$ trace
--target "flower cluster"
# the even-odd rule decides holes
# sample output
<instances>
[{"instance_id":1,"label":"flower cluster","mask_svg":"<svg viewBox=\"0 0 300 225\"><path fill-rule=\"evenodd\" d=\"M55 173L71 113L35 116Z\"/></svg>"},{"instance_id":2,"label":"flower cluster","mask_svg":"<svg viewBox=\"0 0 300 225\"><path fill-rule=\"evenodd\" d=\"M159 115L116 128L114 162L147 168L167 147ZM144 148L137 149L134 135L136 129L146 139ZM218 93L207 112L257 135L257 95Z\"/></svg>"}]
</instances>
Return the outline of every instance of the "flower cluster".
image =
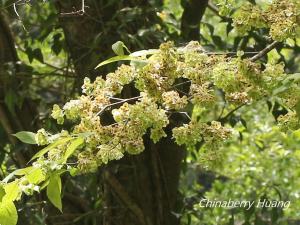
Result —
<instances>
[{"instance_id":1,"label":"flower cluster","mask_svg":"<svg viewBox=\"0 0 300 225\"><path fill-rule=\"evenodd\" d=\"M165 128L170 125L169 117L174 113L191 114L190 106L194 105L202 109L202 118L207 118L204 114L214 110L215 106L225 101L227 109L225 111L241 105L250 103L270 95L279 87L286 75L282 64L268 64L264 66L246 59L242 59L240 54L236 57L226 57L222 55L216 55L206 54L198 42L191 42L183 48L175 48L172 42L161 44L159 51L148 58L140 58L145 62L143 66L130 65L122 65L115 72L107 74L106 78L98 77L92 82L86 78L82 87L83 95L67 103L61 108L57 105L53 106L52 116L60 124L67 120L73 121L75 125L72 131L64 137L84 134L85 144L83 148L73 154L77 160L77 168L82 172L94 171L97 167L112 160L118 160L126 154L138 154L145 150L144 139L147 134L155 144L162 138L166 137ZM231 130L218 122L219 117L213 117L207 120L193 118L189 123L173 128L172 132L176 143L192 148L200 142L209 156L210 150L214 150L230 137ZM68 142L58 145L49 152L47 157L56 162L63 155L70 144ZM36 136L37 142L42 145L52 142L53 137L44 130L40 130ZM124 86L131 83L139 90L139 95L130 95ZM187 115L185 119L190 119Z\"/></svg>"},{"instance_id":2,"label":"flower cluster","mask_svg":"<svg viewBox=\"0 0 300 225\"><path fill-rule=\"evenodd\" d=\"M270 28L270 35L273 40L282 41L288 38L292 38L296 36L297 31L296 30L299 25L299 1L295 1L291 0L285 1L276 0L265 10L261 9L259 6L248 3L244 5L234 13L233 18L233 24L237 31L242 35L243 35L254 28Z\"/></svg>"},{"instance_id":3,"label":"flower cluster","mask_svg":"<svg viewBox=\"0 0 300 225\"><path fill-rule=\"evenodd\" d=\"M221 125L221 123L217 121L213 121L209 124L195 121L192 121L188 124L184 124L183 126L179 127L173 129L173 136L175 139L177 144L182 145L184 144L188 147L193 147L198 143L202 141L203 141L207 144L210 144L224 141L225 140L230 136L231 132L231 130Z\"/></svg>"},{"instance_id":4,"label":"flower cluster","mask_svg":"<svg viewBox=\"0 0 300 225\"><path fill-rule=\"evenodd\" d=\"M282 131L287 132L285 131L292 130L296 130L300 128L300 121L298 116L295 111L291 111L284 115L280 115L278 118L278 124Z\"/></svg>"},{"instance_id":5,"label":"flower cluster","mask_svg":"<svg viewBox=\"0 0 300 225\"><path fill-rule=\"evenodd\" d=\"M183 108L187 105L188 101L188 100L187 96L180 97L178 92L174 91L170 91L163 93L162 96L163 101L166 108L167 109L171 109L178 110Z\"/></svg>"},{"instance_id":6,"label":"flower cluster","mask_svg":"<svg viewBox=\"0 0 300 225\"><path fill-rule=\"evenodd\" d=\"M253 28L262 28L267 26L264 17L262 10L257 6L248 2L240 8L236 12L233 16L233 24L236 29L239 33L243 35L249 31Z\"/></svg>"},{"instance_id":7,"label":"flower cluster","mask_svg":"<svg viewBox=\"0 0 300 225\"><path fill-rule=\"evenodd\" d=\"M300 15L299 10L299 1L297 2L288 1L284 1L276 0L265 12L267 23L270 24L270 35L273 39L278 41L282 41L288 38L293 38L296 34L296 30L300 23L299 18Z\"/></svg>"}]
</instances>

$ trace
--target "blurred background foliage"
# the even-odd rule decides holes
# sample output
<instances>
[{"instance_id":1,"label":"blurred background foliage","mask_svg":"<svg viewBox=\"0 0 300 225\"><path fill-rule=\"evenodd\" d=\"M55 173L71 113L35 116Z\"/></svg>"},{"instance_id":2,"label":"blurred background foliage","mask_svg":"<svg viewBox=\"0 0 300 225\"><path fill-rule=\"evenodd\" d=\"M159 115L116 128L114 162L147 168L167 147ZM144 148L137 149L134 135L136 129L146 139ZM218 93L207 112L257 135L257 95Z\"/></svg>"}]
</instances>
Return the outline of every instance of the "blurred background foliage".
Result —
<instances>
[{"instance_id":1,"label":"blurred background foliage","mask_svg":"<svg viewBox=\"0 0 300 225\"><path fill-rule=\"evenodd\" d=\"M10 134L22 130L34 131L41 127L56 132L61 129L50 119L49 114L53 104L62 103L79 94L79 89L85 76L92 79L116 68L115 64L94 71L95 64L112 56L111 45L121 39L131 51L143 49L156 48L164 41L171 40L178 46L182 46L191 40L198 40L207 52L228 52L233 54L242 49L246 54L263 49L270 41L267 29L252 30L244 36L240 36L232 25L232 19L226 17L247 0L215 0L207 4L207 1L177 0L122 1L110 0L88 1L85 15L62 15L70 1L8 0L0 0L1 33L0 82L0 115L1 119L0 132L0 174L1 180L14 169L24 166L35 150L16 141ZM278 116L287 113L284 107L273 101L258 101L256 105L222 113L229 113L228 122L235 127L234 137L224 146L223 154L217 158L203 157L202 150L197 149L186 153L180 180L180 191L184 204L174 215L180 218L183 225L194 224L300 224L300 167L300 131L290 131L285 135L276 125ZM65 176L63 187L64 212L62 215L46 202L43 194L23 199L19 204L19 224L101 224L105 206L103 200L103 184L100 171L94 174L72 178ZM257 200L264 198L275 200L291 200L291 206L288 210L266 208L246 210L242 209L199 208L198 203L203 197L218 200L234 199ZM299 73L300 52L300 37L285 40L263 58L263 62L283 62L287 73ZM265 8L268 1L258 0L248 0ZM78 11L81 1L75 1L70 9ZM194 116L202 116L201 109L194 109ZM211 113L213 118L223 106ZM78 36L82 42L77 41Z\"/></svg>"}]
</instances>

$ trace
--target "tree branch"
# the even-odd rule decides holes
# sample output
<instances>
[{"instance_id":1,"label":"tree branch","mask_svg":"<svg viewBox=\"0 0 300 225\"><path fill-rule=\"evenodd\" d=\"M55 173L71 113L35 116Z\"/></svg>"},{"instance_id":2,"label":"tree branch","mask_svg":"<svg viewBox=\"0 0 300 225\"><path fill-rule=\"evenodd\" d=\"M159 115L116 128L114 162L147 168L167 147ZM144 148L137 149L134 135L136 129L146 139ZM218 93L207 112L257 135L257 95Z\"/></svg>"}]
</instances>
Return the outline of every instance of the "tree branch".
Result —
<instances>
[{"instance_id":1,"label":"tree branch","mask_svg":"<svg viewBox=\"0 0 300 225\"><path fill-rule=\"evenodd\" d=\"M274 49L279 42L277 41L273 41L272 43L262 50L257 54L251 58L250 57L250 61L254 62L256 61L265 55L273 49Z\"/></svg>"}]
</instances>

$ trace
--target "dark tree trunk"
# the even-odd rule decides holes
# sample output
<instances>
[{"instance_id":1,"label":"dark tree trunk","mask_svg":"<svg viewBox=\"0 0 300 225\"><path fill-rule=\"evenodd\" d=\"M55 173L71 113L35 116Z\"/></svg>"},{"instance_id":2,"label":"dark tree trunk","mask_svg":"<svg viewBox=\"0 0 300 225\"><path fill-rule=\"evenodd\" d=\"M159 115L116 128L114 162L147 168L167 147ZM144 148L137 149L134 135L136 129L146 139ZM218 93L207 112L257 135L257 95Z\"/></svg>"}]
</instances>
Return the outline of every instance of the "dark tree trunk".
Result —
<instances>
[{"instance_id":1,"label":"dark tree trunk","mask_svg":"<svg viewBox=\"0 0 300 225\"><path fill-rule=\"evenodd\" d=\"M208 4L208 0L181 0L181 3L184 9L184 10L181 21L181 35L184 40L187 41L195 40L196 41L200 40L200 22Z\"/></svg>"},{"instance_id":2,"label":"dark tree trunk","mask_svg":"<svg viewBox=\"0 0 300 225\"><path fill-rule=\"evenodd\" d=\"M169 136L161 141L157 144L153 144L146 136L145 143L146 148L144 152L137 156L127 156L123 159L105 169L105 180L109 191L106 195L107 205L104 225L118 224L123 225L180 225L179 217L174 216L180 211L181 203L180 197L178 191L178 184L181 168L181 164L184 154L183 149L174 144Z\"/></svg>"}]
</instances>

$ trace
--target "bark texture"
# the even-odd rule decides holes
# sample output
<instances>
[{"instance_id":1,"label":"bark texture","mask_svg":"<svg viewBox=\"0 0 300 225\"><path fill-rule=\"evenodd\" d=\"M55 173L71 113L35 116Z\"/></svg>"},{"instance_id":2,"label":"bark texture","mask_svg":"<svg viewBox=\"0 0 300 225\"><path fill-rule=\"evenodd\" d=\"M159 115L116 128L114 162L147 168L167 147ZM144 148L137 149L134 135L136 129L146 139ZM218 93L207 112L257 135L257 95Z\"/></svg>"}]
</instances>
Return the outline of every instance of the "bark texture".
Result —
<instances>
[{"instance_id":1,"label":"bark texture","mask_svg":"<svg viewBox=\"0 0 300 225\"><path fill-rule=\"evenodd\" d=\"M181 34L182 38L186 41L190 41L193 40L198 41L200 38L200 23L205 11L208 4L208 0L182 0L181 3L184 9L184 10L181 21Z\"/></svg>"}]
</instances>

